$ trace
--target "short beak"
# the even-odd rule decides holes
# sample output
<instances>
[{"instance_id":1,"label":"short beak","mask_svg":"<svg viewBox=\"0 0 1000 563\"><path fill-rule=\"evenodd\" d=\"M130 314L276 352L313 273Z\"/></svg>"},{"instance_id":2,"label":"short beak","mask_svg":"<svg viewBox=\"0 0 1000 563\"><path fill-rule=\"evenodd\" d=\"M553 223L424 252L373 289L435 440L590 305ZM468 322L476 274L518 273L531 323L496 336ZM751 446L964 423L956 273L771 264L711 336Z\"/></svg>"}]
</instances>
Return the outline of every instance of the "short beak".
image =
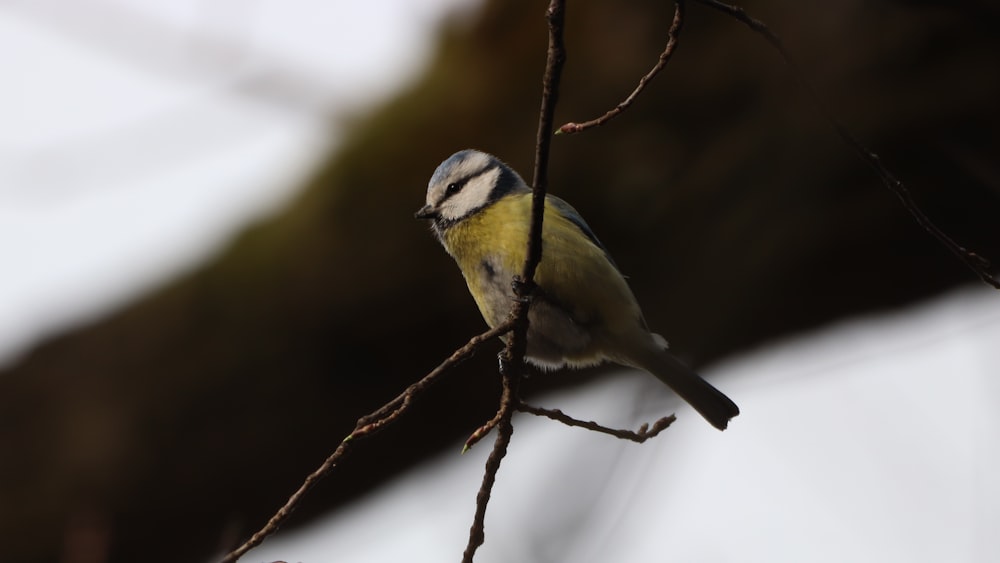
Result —
<instances>
[{"instance_id":1,"label":"short beak","mask_svg":"<svg viewBox=\"0 0 1000 563\"><path fill-rule=\"evenodd\" d=\"M437 214L430 205L426 205L421 208L415 213L415 218L420 219L432 219L436 218Z\"/></svg>"}]
</instances>

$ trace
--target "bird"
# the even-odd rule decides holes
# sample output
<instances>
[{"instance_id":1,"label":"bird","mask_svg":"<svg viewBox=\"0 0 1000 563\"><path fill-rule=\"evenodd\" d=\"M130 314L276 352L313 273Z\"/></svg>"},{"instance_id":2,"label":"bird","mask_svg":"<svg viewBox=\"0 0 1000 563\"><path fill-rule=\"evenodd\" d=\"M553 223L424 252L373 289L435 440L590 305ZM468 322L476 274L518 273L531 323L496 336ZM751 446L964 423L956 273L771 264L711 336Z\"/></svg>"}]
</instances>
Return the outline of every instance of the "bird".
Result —
<instances>
[{"instance_id":1,"label":"bird","mask_svg":"<svg viewBox=\"0 0 1000 563\"><path fill-rule=\"evenodd\" d=\"M607 361L648 372L663 382L720 431L726 429L730 419L740 414L736 403L672 355L663 337L650 331L635 297L619 268L580 214L568 203L554 195L546 195L542 233L542 256L534 275L535 288L530 297L525 360L543 370L590 367ZM440 164L429 179L425 204L414 217L429 221L434 235L456 262L486 323L493 328L507 319L516 297L512 282L525 263L531 219L532 190L512 168L493 155L474 149L467 149L455 153Z\"/></svg>"}]
</instances>

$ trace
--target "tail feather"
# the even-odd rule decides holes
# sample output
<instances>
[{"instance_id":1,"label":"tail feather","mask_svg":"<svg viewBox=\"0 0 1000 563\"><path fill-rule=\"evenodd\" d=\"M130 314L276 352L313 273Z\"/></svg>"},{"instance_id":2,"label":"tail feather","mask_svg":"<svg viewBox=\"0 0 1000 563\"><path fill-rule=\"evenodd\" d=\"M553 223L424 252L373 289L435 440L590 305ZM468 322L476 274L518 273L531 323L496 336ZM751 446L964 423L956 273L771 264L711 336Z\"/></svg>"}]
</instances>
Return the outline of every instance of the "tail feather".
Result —
<instances>
[{"instance_id":1,"label":"tail feather","mask_svg":"<svg viewBox=\"0 0 1000 563\"><path fill-rule=\"evenodd\" d=\"M667 385L706 419L712 425L720 430L725 430L730 419L738 415L740 411L737 405L724 394L678 360L667 349L652 350L635 366L652 374Z\"/></svg>"}]
</instances>

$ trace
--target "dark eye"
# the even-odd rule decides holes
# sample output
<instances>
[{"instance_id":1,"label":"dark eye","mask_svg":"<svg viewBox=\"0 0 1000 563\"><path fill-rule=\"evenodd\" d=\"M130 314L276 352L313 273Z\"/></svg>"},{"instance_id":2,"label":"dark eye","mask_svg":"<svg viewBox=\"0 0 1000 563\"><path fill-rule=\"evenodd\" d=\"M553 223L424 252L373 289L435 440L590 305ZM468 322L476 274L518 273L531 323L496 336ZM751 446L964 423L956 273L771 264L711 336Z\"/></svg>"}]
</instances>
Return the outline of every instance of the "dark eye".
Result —
<instances>
[{"instance_id":1,"label":"dark eye","mask_svg":"<svg viewBox=\"0 0 1000 563\"><path fill-rule=\"evenodd\" d=\"M460 183L449 183L446 188L446 195L450 196L455 194L461 190L462 186Z\"/></svg>"}]
</instances>

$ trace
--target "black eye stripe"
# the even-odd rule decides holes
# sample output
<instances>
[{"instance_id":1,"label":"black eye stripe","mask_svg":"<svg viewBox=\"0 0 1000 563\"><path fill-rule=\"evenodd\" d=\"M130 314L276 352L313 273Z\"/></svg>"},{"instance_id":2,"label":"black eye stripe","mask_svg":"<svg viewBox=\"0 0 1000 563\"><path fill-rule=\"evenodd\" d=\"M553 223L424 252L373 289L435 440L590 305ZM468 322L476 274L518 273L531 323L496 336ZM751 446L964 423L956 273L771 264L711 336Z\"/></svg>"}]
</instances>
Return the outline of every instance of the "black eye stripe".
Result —
<instances>
[{"instance_id":1,"label":"black eye stripe","mask_svg":"<svg viewBox=\"0 0 1000 563\"><path fill-rule=\"evenodd\" d=\"M451 197L457 194L471 181L494 170L498 166L494 165L495 166L489 166L482 170L459 180L458 181L447 184L444 195L439 202L439 204L445 201Z\"/></svg>"}]
</instances>

